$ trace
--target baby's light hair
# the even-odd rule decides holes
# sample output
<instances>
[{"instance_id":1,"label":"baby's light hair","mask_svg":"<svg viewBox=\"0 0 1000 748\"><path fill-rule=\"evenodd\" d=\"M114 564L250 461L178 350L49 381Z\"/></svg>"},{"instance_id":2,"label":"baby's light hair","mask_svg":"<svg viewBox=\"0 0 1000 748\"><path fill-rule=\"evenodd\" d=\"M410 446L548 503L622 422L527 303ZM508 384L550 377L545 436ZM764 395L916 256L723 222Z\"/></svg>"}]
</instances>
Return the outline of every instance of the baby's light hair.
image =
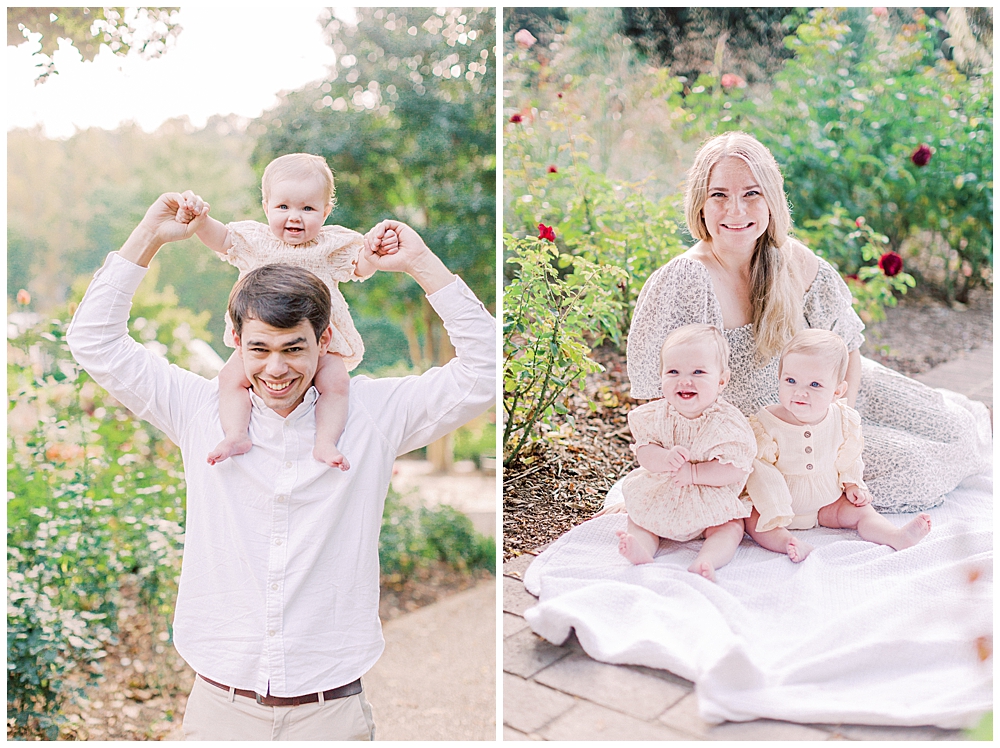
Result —
<instances>
[{"instance_id":1,"label":"baby's light hair","mask_svg":"<svg viewBox=\"0 0 1000 748\"><path fill-rule=\"evenodd\" d=\"M789 354L795 353L824 358L828 361L836 377L836 381L838 385L846 379L849 355L846 345L841 337L830 331L819 329L807 329L796 333L783 349L780 355L779 366L779 376L782 369L785 357Z\"/></svg>"},{"instance_id":2,"label":"baby's light hair","mask_svg":"<svg viewBox=\"0 0 1000 748\"><path fill-rule=\"evenodd\" d=\"M710 341L715 344L718 354L718 359L722 372L728 371L729 346L722 332L716 326L700 323L696 323L679 327L668 334L661 347L660 354L660 370L662 375L665 353L671 348L695 341Z\"/></svg>"},{"instance_id":3,"label":"baby's light hair","mask_svg":"<svg viewBox=\"0 0 1000 748\"><path fill-rule=\"evenodd\" d=\"M335 188L333 174L326 161L321 157L315 155L303 153L294 153L281 156L271 161L266 167L262 177L262 196L264 203L268 202L271 188L274 183L286 179L292 179L299 180L314 177L320 180L327 198L327 204L332 208L335 204Z\"/></svg>"}]
</instances>

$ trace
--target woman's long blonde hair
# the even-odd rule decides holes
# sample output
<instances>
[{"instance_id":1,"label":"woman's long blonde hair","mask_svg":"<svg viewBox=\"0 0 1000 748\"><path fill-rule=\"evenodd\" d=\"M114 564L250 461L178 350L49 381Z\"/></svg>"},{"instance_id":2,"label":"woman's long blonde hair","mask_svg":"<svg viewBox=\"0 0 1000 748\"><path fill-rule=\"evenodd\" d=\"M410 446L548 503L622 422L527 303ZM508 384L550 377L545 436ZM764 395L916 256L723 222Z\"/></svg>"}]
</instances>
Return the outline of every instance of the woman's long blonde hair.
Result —
<instances>
[{"instance_id":1,"label":"woman's long blonde hair","mask_svg":"<svg viewBox=\"0 0 1000 748\"><path fill-rule=\"evenodd\" d=\"M685 195L685 211L688 230L695 238L708 243L712 241L704 217L703 209L706 201L711 171L722 159L731 156L742 159L749 167L757 183L761 187L770 215L767 229L758 240L750 262L750 299L752 311L752 324L760 365L766 364L799 329L802 316L802 290L794 277L794 265L789 259L791 218L780 170L771 152L752 136L742 132L731 132L708 139L700 148L688 173Z\"/></svg>"}]
</instances>

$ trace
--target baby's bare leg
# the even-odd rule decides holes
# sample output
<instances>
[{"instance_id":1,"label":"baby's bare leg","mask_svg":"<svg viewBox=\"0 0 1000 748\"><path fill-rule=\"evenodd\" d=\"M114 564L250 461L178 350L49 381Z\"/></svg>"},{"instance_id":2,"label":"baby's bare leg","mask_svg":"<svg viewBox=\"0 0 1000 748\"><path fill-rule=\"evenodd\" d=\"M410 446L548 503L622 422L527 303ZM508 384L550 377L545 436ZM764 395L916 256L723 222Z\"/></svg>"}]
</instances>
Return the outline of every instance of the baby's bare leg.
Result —
<instances>
[{"instance_id":1,"label":"baby's bare leg","mask_svg":"<svg viewBox=\"0 0 1000 748\"><path fill-rule=\"evenodd\" d=\"M787 555L792 562L798 563L804 560L815 547L795 536L786 528L782 527L762 532L756 530L759 514L755 507L746 522L746 531L754 541L767 550Z\"/></svg>"},{"instance_id":2,"label":"baby's bare leg","mask_svg":"<svg viewBox=\"0 0 1000 748\"><path fill-rule=\"evenodd\" d=\"M320 395L316 403L316 440L313 454L314 458L332 467L338 467L345 472L350 466L348 460L338 449L337 443L345 428L348 416L350 377L342 357L335 353L327 353L320 356L314 383Z\"/></svg>"},{"instance_id":3,"label":"baby's bare leg","mask_svg":"<svg viewBox=\"0 0 1000 748\"><path fill-rule=\"evenodd\" d=\"M715 582L715 570L729 563L735 554L736 550L744 535L745 530L743 519L735 519L720 525L705 529L705 540L696 558L688 570Z\"/></svg>"},{"instance_id":4,"label":"baby's bare leg","mask_svg":"<svg viewBox=\"0 0 1000 748\"><path fill-rule=\"evenodd\" d=\"M251 411L251 402L249 394L251 383L246 377L241 356L237 349L231 356L218 374L219 398L219 415L225 437L208 455L207 460L209 464L213 465L230 457L248 452L253 446L248 434Z\"/></svg>"},{"instance_id":5,"label":"baby's bare leg","mask_svg":"<svg viewBox=\"0 0 1000 748\"><path fill-rule=\"evenodd\" d=\"M619 552L632 563L638 565L652 562L654 554L658 548L660 539L657 535L637 525L629 517L626 531L616 531L619 538Z\"/></svg>"},{"instance_id":6,"label":"baby's bare leg","mask_svg":"<svg viewBox=\"0 0 1000 748\"><path fill-rule=\"evenodd\" d=\"M879 513L870 505L855 506L843 494L836 502L821 509L819 515L819 521L822 526L834 528L855 529L864 540L889 546L898 551L913 546L927 535L932 527L929 514L922 513L902 527L897 527Z\"/></svg>"}]
</instances>

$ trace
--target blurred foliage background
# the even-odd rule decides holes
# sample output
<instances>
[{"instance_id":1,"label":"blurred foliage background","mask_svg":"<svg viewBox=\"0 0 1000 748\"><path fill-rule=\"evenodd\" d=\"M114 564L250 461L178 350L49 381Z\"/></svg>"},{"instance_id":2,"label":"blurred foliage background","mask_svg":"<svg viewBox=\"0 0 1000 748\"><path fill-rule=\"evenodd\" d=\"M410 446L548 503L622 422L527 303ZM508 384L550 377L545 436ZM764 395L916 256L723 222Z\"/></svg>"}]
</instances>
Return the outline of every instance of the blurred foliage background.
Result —
<instances>
[{"instance_id":1,"label":"blurred foliage background","mask_svg":"<svg viewBox=\"0 0 1000 748\"><path fill-rule=\"evenodd\" d=\"M496 21L493 9L412 9L362 8L351 26L324 12L318 20L339 61L324 79L281 95L276 106L254 121L218 115L197 129L184 119L169 121L151 134L131 125L112 131L90 128L64 140L47 140L39 129L8 132L8 260L7 293L8 472L8 737L69 736L62 709L103 673L102 660L119 640L123 611L138 609L157 633L156 653L166 646L183 541L184 474L178 450L153 428L136 419L77 368L64 345L65 328L92 275L129 234L154 199L164 191L196 190L220 220L262 219L259 178L271 158L300 150L325 156L336 176L338 205L327 221L363 232L387 216L407 221L495 314ZM238 272L194 239L164 247L135 298L129 334L175 363L213 375L201 352L209 345L223 358L231 353L222 343L224 307ZM368 351L358 373L392 375L420 372L453 356L442 327L416 284L395 274L378 274L371 280L342 287ZM387 501L379 561L396 586L435 563L463 570L495 568L495 542L475 532L467 518L447 507L415 509L392 493ZM133 16L121 9L9 9L7 43L17 43L21 24L52 44L55 36L70 37L84 56L100 40L119 49L146 44L150 54L161 53L180 29L167 9L148 9L164 22L159 38L145 42L131 35ZM495 427L488 416L457 437L459 457L475 459L495 451ZM89 36L96 16L104 23L103 38Z\"/></svg>"}]
</instances>

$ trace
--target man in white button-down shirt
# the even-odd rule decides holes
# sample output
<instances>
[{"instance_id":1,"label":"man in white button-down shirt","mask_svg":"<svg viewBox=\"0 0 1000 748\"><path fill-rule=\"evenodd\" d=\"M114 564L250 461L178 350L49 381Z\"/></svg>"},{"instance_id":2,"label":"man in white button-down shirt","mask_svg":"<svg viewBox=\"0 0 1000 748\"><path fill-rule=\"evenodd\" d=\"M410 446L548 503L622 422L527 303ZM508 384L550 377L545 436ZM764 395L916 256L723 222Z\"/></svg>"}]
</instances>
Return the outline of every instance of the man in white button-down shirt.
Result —
<instances>
[{"instance_id":1,"label":"man in white button-down shirt","mask_svg":"<svg viewBox=\"0 0 1000 748\"><path fill-rule=\"evenodd\" d=\"M449 272L410 227L394 221L383 222L366 236L366 254L380 270L407 273L417 281L443 322L457 353L452 362L418 376L376 379L359 376L351 379L349 421L339 445L353 457L351 471L334 470L313 459L315 389L311 383L322 340L305 316L290 328L269 325L251 302L237 340L252 387L251 451L211 467L202 458L221 437L217 383L171 365L128 337L127 327L131 298L152 258L163 244L192 236L208 208L187 225L176 219L180 194L161 195L118 253L111 253L78 308L67 337L74 356L97 381L135 413L163 430L182 450L187 484L185 548L174 622L176 649L198 674L183 724L187 739L373 739L375 727L359 681L379 657L384 646L378 614L378 539L385 497L395 457L433 441L487 409L496 395L495 321L461 280ZM302 271L293 270L280 292L298 303L303 300ZM388 228L396 232L400 245L396 254L379 255L379 239Z\"/></svg>"}]
</instances>

